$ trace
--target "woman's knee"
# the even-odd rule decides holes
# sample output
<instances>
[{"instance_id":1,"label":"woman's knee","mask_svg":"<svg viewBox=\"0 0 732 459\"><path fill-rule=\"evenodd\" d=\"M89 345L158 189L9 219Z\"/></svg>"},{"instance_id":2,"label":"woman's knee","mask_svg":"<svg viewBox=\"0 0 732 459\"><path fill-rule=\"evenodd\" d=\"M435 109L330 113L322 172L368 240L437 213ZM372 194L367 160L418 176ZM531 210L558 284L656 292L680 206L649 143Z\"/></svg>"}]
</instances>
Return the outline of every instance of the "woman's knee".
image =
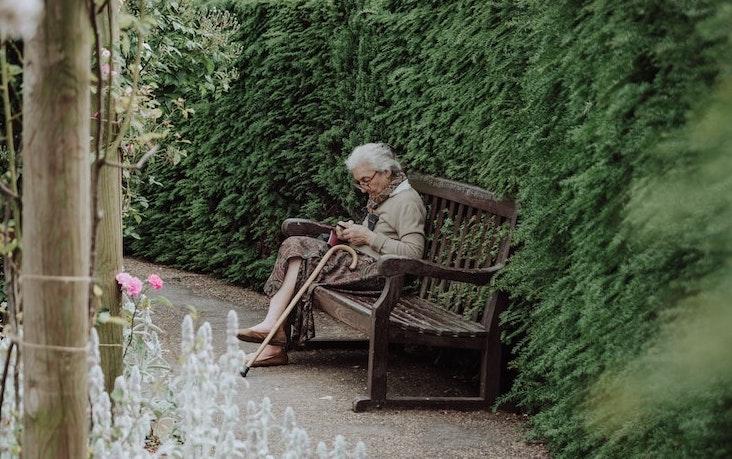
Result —
<instances>
[{"instance_id":1,"label":"woman's knee","mask_svg":"<svg viewBox=\"0 0 732 459\"><path fill-rule=\"evenodd\" d=\"M307 236L290 236L285 239L282 243L280 247L281 252L285 250L291 251L292 250L299 247L302 247L307 239L312 239Z\"/></svg>"}]
</instances>

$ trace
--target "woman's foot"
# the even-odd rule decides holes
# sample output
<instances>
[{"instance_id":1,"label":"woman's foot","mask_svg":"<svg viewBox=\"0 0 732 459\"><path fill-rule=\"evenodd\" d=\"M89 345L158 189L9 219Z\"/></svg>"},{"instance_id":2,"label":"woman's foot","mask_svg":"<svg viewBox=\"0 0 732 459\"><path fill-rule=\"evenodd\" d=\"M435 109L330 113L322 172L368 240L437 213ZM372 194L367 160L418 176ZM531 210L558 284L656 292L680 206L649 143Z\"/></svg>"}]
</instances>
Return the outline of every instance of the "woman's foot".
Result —
<instances>
[{"instance_id":1,"label":"woman's foot","mask_svg":"<svg viewBox=\"0 0 732 459\"><path fill-rule=\"evenodd\" d=\"M269 346L268 344L251 366L252 367L257 367L276 366L288 364L288 357L286 352L282 346Z\"/></svg>"},{"instance_id":2,"label":"woman's foot","mask_svg":"<svg viewBox=\"0 0 732 459\"><path fill-rule=\"evenodd\" d=\"M261 324L255 326L250 328L237 330L237 338L243 341L247 342L262 343L270 331L270 329L262 327ZM286 343L286 335L283 327L280 327L269 342L272 346L284 346Z\"/></svg>"},{"instance_id":3,"label":"woman's foot","mask_svg":"<svg viewBox=\"0 0 732 459\"><path fill-rule=\"evenodd\" d=\"M271 329L276 322L274 323L268 323L270 322L263 321L249 328L249 330L255 331L261 333L268 334Z\"/></svg>"}]
</instances>

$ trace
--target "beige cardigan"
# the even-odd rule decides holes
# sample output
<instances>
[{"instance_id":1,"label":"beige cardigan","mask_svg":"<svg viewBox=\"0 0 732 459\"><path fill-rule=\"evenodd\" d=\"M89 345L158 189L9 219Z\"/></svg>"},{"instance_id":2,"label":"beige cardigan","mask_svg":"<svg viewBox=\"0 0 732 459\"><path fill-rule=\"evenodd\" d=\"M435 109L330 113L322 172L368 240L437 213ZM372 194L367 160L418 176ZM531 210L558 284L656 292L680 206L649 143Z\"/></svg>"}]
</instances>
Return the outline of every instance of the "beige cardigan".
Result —
<instances>
[{"instance_id":1,"label":"beige cardigan","mask_svg":"<svg viewBox=\"0 0 732 459\"><path fill-rule=\"evenodd\" d=\"M373 212L380 217L374 229L375 235L370 245L353 246L359 251L378 259L380 255L390 254L421 258L423 253L425 242L424 227L426 215L426 210L420 195L410 186L406 185L405 187L400 187ZM367 226L367 222L365 219L362 225Z\"/></svg>"}]
</instances>

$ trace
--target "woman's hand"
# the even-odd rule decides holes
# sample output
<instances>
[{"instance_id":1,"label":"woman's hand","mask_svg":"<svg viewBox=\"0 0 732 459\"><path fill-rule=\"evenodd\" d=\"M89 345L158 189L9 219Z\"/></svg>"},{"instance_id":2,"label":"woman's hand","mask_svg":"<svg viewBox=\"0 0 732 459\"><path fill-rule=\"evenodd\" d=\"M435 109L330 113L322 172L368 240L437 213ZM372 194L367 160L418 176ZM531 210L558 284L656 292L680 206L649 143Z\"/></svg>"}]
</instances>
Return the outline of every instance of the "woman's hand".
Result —
<instances>
[{"instance_id":1,"label":"woman's hand","mask_svg":"<svg viewBox=\"0 0 732 459\"><path fill-rule=\"evenodd\" d=\"M358 245L369 245L373 237L374 233L363 225L354 224L353 222L348 222L346 229L342 231L343 238L353 244Z\"/></svg>"},{"instance_id":2,"label":"woman's hand","mask_svg":"<svg viewBox=\"0 0 732 459\"><path fill-rule=\"evenodd\" d=\"M353 220L349 220L348 222L339 221L335 227L336 236L340 239L342 240L346 240L344 233L345 229L349 226L354 224Z\"/></svg>"}]
</instances>

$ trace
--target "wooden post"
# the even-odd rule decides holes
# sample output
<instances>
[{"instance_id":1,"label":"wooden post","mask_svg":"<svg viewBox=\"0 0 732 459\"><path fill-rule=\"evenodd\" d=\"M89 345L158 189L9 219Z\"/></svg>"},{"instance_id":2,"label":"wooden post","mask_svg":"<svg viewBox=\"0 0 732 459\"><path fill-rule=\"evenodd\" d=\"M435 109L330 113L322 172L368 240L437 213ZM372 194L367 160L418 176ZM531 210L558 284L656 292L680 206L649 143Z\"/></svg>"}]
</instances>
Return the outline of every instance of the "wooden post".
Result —
<instances>
[{"instance_id":1,"label":"wooden post","mask_svg":"<svg viewBox=\"0 0 732 459\"><path fill-rule=\"evenodd\" d=\"M101 306L107 308L112 316L119 316L121 309L121 293L114 276L121 271L123 266L122 233L122 177L120 168L106 166L101 168L98 182L99 206L101 217L97 231L97 254L95 270L95 276L102 290ZM108 323L97 326L100 343L106 345L100 347L101 366L104 374L106 391L111 393L114 388L114 380L123 372L122 347L122 327L114 323ZM119 32L117 27L116 14L119 3L115 0L110 0L99 18L103 45L112 51L114 57L118 52ZM107 149L105 158L116 163L121 163L120 150L109 147L116 135L114 100L107 97L107 86L103 92L105 96L105 106L95 111L103 114L102 120L106 119L102 148Z\"/></svg>"},{"instance_id":2,"label":"wooden post","mask_svg":"<svg viewBox=\"0 0 732 459\"><path fill-rule=\"evenodd\" d=\"M23 352L24 374L24 427L23 454L25 458L87 458L88 406L86 346L88 334L88 309L90 238L90 165L89 148L90 126L90 70L91 30L84 0L45 1L45 11L35 36L25 44L23 140L23 217L24 231L21 285L24 302L24 339Z\"/></svg>"}]
</instances>

